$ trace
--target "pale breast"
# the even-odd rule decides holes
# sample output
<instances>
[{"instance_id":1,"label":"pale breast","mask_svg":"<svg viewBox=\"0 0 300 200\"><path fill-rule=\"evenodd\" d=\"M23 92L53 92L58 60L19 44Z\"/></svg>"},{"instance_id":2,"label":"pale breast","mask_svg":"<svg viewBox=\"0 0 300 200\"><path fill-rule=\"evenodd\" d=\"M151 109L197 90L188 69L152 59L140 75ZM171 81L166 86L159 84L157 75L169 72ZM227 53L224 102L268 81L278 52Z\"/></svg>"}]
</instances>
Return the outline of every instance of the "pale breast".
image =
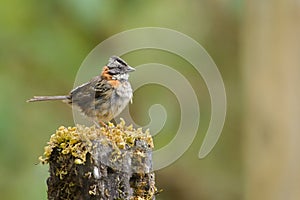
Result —
<instances>
[{"instance_id":1,"label":"pale breast","mask_svg":"<svg viewBox=\"0 0 300 200\"><path fill-rule=\"evenodd\" d=\"M114 116L114 117L120 114L132 98L133 94L132 93L132 89L130 84L127 80L126 82L123 82L119 87L115 88L115 91L113 95L112 94L111 105L111 109Z\"/></svg>"},{"instance_id":2,"label":"pale breast","mask_svg":"<svg viewBox=\"0 0 300 200\"><path fill-rule=\"evenodd\" d=\"M111 97L106 99L106 100L102 99L96 103L96 108L94 111L94 115L97 119L102 121L107 122L111 120L122 112L132 98L133 94L132 93L132 89L130 83L126 81L127 82L122 82L119 86L114 88L109 96Z\"/></svg>"}]
</instances>

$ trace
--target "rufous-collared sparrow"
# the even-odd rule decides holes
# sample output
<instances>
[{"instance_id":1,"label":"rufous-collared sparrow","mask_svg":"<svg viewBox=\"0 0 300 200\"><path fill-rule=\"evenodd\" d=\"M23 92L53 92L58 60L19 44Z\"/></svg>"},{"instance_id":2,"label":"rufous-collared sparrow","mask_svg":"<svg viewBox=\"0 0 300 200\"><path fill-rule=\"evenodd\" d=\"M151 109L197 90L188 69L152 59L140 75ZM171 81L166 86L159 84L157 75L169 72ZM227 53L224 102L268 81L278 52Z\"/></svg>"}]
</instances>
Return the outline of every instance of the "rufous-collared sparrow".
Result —
<instances>
[{"instance_id":1,"label":"rufous-collared sparrow","mask_svg":"<svg viewBox=\"0 0 300 200\"><path fill-rule=\"evenodd\" d=\"M129 72L135 71L135 69L127 64L124 60L116 56L110 57L107 65L103 67L102 74L93 78L88 82L77 87L70 92L69 95L61 96L35 96L26 102L46 101L57 100L61 100L66 103L76 107L86 116L90 118L95 122L97 122L103 125L111 120L118 115L126 106L132 98L133 94L131 86L128 80L129 76Z\"/></svg>"}]
</instances>

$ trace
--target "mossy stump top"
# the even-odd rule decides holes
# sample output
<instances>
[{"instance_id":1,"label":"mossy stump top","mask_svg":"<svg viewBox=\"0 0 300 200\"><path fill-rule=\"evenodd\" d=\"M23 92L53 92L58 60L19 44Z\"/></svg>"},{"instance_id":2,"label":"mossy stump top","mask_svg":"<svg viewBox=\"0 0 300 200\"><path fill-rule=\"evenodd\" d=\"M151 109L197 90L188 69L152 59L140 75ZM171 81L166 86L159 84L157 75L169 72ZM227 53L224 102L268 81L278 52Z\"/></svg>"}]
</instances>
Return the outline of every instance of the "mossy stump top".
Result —
<instances>
[{"instance_id":1,"label":"mossy stump top","mask_svg":"<svg viewBox=\"0 0 300 200\"><path fill-rule=\"evenodd\" d=\"M126 126L123 120L116 126L110 123L107 127L96 128L79 125L75 127L59 127L55 134L52 135L45 149L44 155L40 159L43 164L49 164L49 168L50 176L47 181L48 189L48 200L101 200L149 200L155 199L156 190L154 173L152 171L152 156L153 142L148 130L143 132L141 128L135 130L132 126Z\"/></svg>"}]
</instances>

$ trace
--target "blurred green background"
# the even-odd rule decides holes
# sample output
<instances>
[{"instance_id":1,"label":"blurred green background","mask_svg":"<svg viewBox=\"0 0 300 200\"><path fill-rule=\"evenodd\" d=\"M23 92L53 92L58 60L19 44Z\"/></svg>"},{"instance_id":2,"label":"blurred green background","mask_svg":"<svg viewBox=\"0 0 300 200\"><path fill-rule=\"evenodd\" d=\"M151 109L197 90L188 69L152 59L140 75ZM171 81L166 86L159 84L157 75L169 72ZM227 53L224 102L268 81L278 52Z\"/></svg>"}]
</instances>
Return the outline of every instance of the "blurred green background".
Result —
<instances>
[{"instance_id":1,"label":"blurred green background","mask_svg":"<svg viewBox=\"0 0 300 200\"><path fill-rule=\"evenodd\" d=\"M204 47L218 66L224 80L228 101L228 109L226 122L221 138L211 153L203 161L197 158L198 152L210 119L210 98L204 82L187 63L175 56L166 52L151 50L135 51L122 57L133 66L149 62L164 63L177 69L197 84L195 88L201 107L201 121L198 135L189 149L182 157L170 166L156 172L157 187L165 190L156 199L236 200L245 198L245 189L248 183L245 179L245 170L243 148L244 136L243 132L244 114L247 109L243 93L247 93L243 74L248 73L240 63L247 63L247 51L241 51L248 43L247 29L256 29L253 23L249 23L250 15L256 15L255 2L260 5L259 1L253 1L253 6L243 0L186 1L174 0L156 1L126 0L56 0L48 1L26 0L2 0L0 8L0 40L1 44L0 59L0 198L12 200L17 199L46 199L46 190L47 166L38 165L38 158L43 152L43 148L50 137L60 125L70 126L74 125L71 109L61 102L28 104L25 101L34 95L52 95L65 94L72 88L76 74L83 60L92 49L102 41L115 34L133 28L155 26L173 29L189 35ZM146 113L151 104L160 103L164 105L170 116L163 131L154 139L158 148L169 142L178 127L179 117L178 104L175 97L163 87L148 85L136 91L134 102L130 107L134 119L141 124L146 124L149 119ZM261 14L265 8L269 11L280 8L266 5L262 8L256 5Z\"/></svg>"}]
</instances>

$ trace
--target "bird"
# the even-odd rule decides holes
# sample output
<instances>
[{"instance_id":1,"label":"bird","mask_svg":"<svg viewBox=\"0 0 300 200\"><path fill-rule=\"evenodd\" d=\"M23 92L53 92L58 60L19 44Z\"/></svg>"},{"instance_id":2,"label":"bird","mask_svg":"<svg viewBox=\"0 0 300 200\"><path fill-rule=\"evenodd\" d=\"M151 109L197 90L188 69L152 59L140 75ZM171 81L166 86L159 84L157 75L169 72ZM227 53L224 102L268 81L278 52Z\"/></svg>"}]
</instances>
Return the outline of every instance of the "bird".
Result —
<instances>
[{"instance_id":1,"label":"bird","mask_svg":"<svg viewBox=\"0 0 300 200\"><path fill-rule=\"evenodd\" d=\"M129 77L129 73L134 71L136 69L127 64L124 60L117 56L111 56L108 61L108 63L104 66L100 75L94 77L89 81L79 86L72 90L68 95L56 96L35 96L26 102L53 101L60 100L78 109L82 114L91 119L97 126L100 124L104 126L113 119L121 113L131 100L132 103L133 91L131 85L128 79Z\"/></svg>"}]
</instances>

